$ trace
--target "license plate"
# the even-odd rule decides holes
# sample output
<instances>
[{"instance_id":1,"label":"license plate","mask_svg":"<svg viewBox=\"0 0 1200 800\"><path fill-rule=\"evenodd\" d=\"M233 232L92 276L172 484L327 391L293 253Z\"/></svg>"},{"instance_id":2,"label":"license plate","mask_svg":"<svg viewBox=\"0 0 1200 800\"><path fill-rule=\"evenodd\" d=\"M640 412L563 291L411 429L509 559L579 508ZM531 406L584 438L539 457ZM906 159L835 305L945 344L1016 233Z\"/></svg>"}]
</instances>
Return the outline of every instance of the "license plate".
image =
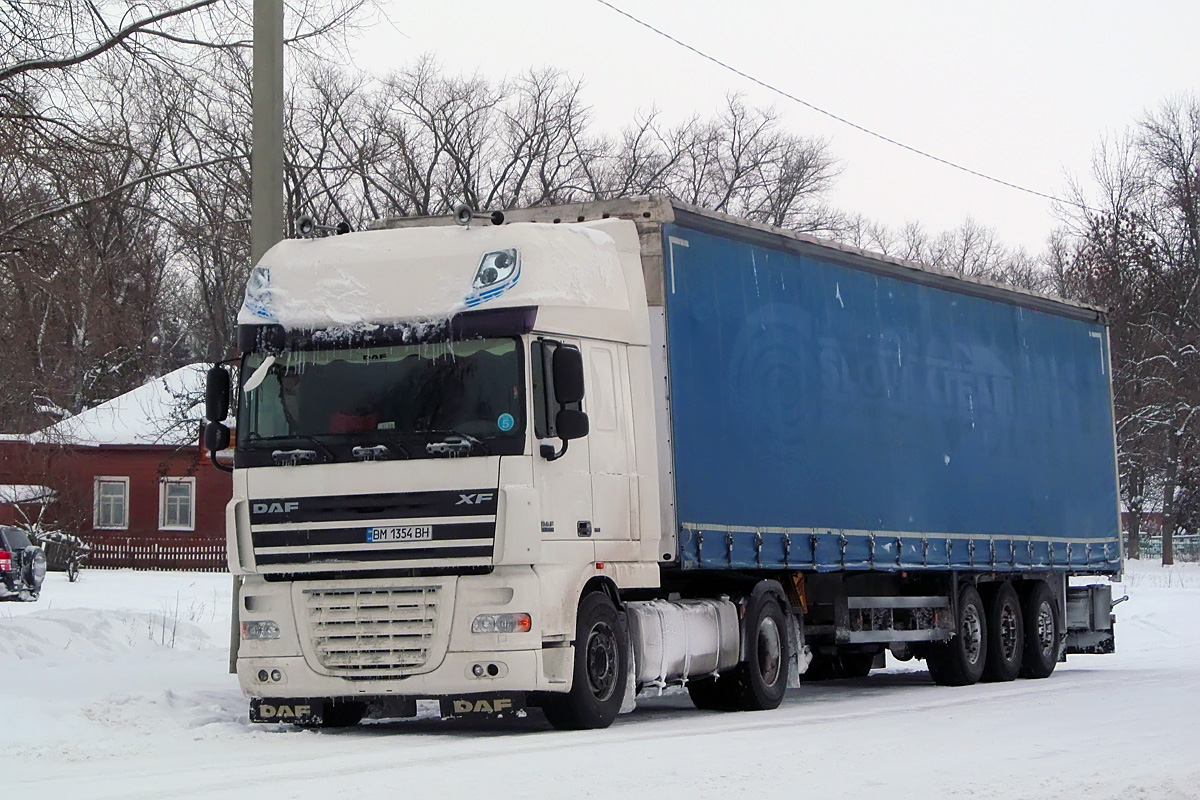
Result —
<instances>
[{"instance_id":1,"label":"license plate","mask_svg":"<svg viewBox=\"0 0 1200 800\"><path fill-rule=\"evenodd\" d=\"M377 527L367 529L367 535L366 542L371 543L388 542L431 541L433 528L430 524L421 526L407 526Z\"/></svg>"},{"instance_id":2,"label":"license plate","mask_svg":"<svg viewBox=\"0 0 1200 800\"><path fill-rule=\"evenodd\" d=\"M460 697L440 697L441 712L443 717L486 716L494 716L512 713L523 710L525 706L525 699L523 693L504 693L496 694L468 695Z\"/></svg>"},{"instance_id":3,"label":"license plate","mask_svg":"<svg viewBox=\"0 0 1200 800\"><path fill-rule=\"evenodd\" d=\"M324 700L315 698L252 698L250 704L250 721L256 723L290 723L302 725L320 725L324 717Z\"/></svg>"}]
</instances>

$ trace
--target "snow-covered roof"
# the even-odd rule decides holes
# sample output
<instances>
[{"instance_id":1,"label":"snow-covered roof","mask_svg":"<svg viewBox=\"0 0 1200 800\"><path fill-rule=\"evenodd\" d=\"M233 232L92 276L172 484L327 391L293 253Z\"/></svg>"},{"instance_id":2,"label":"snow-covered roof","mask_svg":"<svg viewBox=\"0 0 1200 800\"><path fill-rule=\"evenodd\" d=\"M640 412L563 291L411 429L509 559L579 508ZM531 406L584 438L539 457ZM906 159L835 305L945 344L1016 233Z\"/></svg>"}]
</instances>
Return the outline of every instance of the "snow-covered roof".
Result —
<instances>
[{"instance_id":1,"label":"snow-covered roof","mask_svg":"<svg viewBox=\"0 0 1200 800\"><path fill-rule=\"evenodd\" d=\"M0 484L0 503L10 504L39 502L44 504L52 501L55 496L55 491L45 485L29 484Z\"/></svg>"},{"instance_id":2,"label":"snow-covered roof","mask_svg":"<svg viewBox=\"0 0 1200 800\"><path fill-rule=\"evenodd\" d=\"M207 364L192 364L150 381L135 389L32 434L29 441L88 446L109 445L184 445L197 442L198 426L203 415L202 404Z\"/></svg>"}]
</instances>

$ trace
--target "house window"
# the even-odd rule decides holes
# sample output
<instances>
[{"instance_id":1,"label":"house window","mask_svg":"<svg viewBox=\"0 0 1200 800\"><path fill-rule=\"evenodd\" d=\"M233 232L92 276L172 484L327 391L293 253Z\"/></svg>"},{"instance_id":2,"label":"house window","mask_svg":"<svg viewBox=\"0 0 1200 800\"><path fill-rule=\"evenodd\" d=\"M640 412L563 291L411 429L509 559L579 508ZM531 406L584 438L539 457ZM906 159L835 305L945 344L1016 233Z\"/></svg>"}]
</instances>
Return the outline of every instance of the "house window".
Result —
<instances>
[{"instance_id":1,"label":"house window","mask_svg":"<svg viewBox=\"0 0 1200 800\"><path fill-rule=\"evenodd\" d=\"M128 512L129 477L96 477L94 484L94 529L105 529L124 530L128 528L129 519Z\"/></svg>"},{"instance_id":2,"label":"house window","mask_svg":"<svg viewBox=\"0 0 1200 800\"><path fill-rule=\"evenodd\" d=\"M163 478L160 482L160 530L194 530L194 504L195 478Z\"/></svg>"}]
</instances>

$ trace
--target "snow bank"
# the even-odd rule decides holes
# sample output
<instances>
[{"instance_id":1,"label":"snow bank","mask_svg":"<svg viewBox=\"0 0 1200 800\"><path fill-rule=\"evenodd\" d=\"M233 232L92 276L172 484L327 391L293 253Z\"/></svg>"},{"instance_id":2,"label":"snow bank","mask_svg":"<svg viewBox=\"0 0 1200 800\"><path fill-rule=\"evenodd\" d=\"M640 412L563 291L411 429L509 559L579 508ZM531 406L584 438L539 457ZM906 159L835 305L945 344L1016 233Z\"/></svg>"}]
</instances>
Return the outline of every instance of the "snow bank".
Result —
<instances>
[{"instance_id":1,"label":"snow bank","mask_svg":"<svg viewBox=\"0 0 1200 800\"><path fill-rule=\"evenodd\" d=\"M351 796L522 797L683 800L712 797L810 795L822 798L1066 798L1197 797L1200 771L1189 743L1200 707L1191 688L1200 678L1200 565L1159 566L1133 561L1114 593L1131 597L1118 608L1118 652L1112 656L1074 656L1049 679L955 688L934 686L917 661L855 680L808 684L790 692L779 710L753 714L699 713L679 694L644 702L606 731L552 732L538 714L506 722L384 721L334 733L246 723L247 705L226 665L231 578L225 575L85 571L76 585L53 572L37 604L0 603L0 702L0 762L11 766L12 793L36 798L291 797Z\"/></svg>"}]
</instances>

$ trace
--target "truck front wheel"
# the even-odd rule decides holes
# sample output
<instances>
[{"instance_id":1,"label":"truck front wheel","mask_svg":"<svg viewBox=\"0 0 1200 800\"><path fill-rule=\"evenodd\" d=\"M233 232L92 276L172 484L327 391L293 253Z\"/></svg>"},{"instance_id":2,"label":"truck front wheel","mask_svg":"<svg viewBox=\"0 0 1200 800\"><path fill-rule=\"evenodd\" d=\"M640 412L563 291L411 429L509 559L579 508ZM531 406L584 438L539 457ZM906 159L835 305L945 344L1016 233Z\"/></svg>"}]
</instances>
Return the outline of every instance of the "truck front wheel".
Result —
<instances>
[{"instance_id":1,"label":"truck front wheel","mask_svg":"<svg viewBox=\"0 0 1200 800\"><path fill-rule=\"evenodd\" d=\"M605 728L612 724L620 710L625 692L629 662L627 642L616 607L607 595L598 592L587 594L580 603L577 621L572 688L569 693L543 695L540 706L548 720L555 728L573 730Z\"/></svg>"}]
</instances>

